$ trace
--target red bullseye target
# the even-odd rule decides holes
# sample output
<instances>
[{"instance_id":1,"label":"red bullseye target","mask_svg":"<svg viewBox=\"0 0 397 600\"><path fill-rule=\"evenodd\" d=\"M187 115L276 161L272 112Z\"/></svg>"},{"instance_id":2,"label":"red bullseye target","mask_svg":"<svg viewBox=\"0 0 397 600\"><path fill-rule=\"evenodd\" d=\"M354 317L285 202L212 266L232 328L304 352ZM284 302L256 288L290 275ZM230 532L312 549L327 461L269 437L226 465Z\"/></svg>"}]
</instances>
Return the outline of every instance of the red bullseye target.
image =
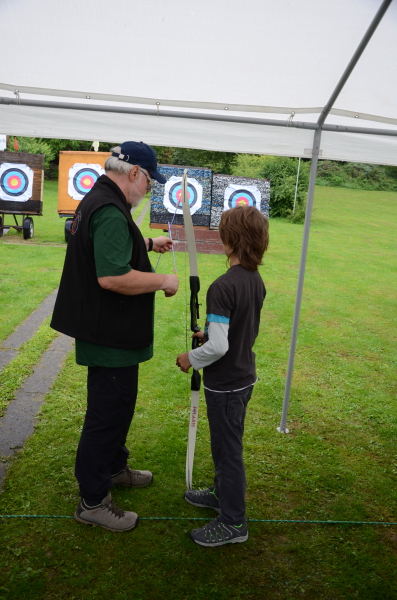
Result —
<instances>
[{"instance_id":1,"label":"red bullseye target","mask_svg":"<svg viewBox=\"0 0 397 600\"><path fill-rule=\"evenodd\" d=\"M182 178L180 177L172 176L167 182L164 187L164 198L163 203L169 212L175 214L183 214L182 203ZM202 186L195 178L188 178L187 183L187 195L191 214L195 213L201 208L202 200Z\"/></svg>"},{"instance_id":2,"label":"red bullseye target","mask_svg":"<svg viewBox=\"0 0 397 600\"><path fill-rule=\"evenodd\" d=\"M85 168L78 171L74 176L73 180L74 186L77 192L81 194L86 194L92 188L99 176L95 170L87 168Z\"/></svg>"},{"instance_id":3,"label":"red bullseye target","mask_svg":"<svg viewBox=\"0 0 397 600\"><path fill-rule=\"evenodd\" d=\"M235 184L231 184L226 189L224 195L224 211L238 206L252 206L260 210L261 194L256 186L239 186Z\"/></svg>"},{"instance_id":4,"label":"red bullseye target","mask_svg":"<svg viewBox=\"0 0 397 600\"><path fill-rule=\"evenodd\" d=\"M256 202L254 195L250 192L242 189L243 190L238 190L232 194L229 198L229 202L230 208L240 205L251 206L255 206Z\"/></svg>"},{"instance_id":5,"label":"red bullseye target","mask_svg":"<svg viewBox=\"0 0 397 600\"><path fill-rule=\"evenodd\" d=\"M32 169L26 165L22 164L3 163L0 167L0 197L2 200L27 201L32 195L33 173Z\"/></svg>"},{"instance_id":6,"label":"red bullseye target","mask_svg":"<svg viewBox=\"0 0 397 600\"><path fill-rule=\"evenodd\" d=\"M181 183L176 183L170 188L169 195L170 201L174 208L182 208L182 187ZM197 192L192 184L188 183L187 193L190 209L194 206L197 201Z\"/></svg>"},{"instance_id":7,"label":"red bullseye target","mask_svg":"<svg viewBox=\"0 0 397 600\"><path fill-rule=\"evenodd\" d=\"M68 193L73 198L80 201L92 188L99 177L106 172L100 165L76 163L69 171Z\"/></svg>"}]
</instances>

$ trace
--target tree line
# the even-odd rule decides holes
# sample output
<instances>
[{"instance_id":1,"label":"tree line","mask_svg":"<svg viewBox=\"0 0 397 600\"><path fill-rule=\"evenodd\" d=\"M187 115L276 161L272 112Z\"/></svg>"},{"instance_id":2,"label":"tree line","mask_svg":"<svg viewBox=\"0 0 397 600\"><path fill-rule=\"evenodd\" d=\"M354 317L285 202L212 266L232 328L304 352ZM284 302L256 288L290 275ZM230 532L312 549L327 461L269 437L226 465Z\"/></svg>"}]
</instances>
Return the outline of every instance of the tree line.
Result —
<instances>
[{"instance_id":1,"label":"tree line","mask_svg":"<svg viewBox=\"0 0 397 600\"><path fill-rule=\"evenodd\" d=\"M192 149L154 146L160 164L164 164L208 168L218 173L247 177L269 179L271 183L270 202L270 216L286 218L294 222L302 222L304 218L306 197L308 186L311 159L301 159L297 190L296 185L298 159L291 157L281 157L200 150ZM321 186L344 187L358 189L397 191L397 167L338 161L319 160L316 184ZM18 137L16 143L13 137L9 135L7 150L41 154L45 156L44 170L46 179L58 179L59 151L89 151L93 149L92 142L84 141ZM99 143L99 151L110 151L117 143Z\"/></svg>"}]
</instances>

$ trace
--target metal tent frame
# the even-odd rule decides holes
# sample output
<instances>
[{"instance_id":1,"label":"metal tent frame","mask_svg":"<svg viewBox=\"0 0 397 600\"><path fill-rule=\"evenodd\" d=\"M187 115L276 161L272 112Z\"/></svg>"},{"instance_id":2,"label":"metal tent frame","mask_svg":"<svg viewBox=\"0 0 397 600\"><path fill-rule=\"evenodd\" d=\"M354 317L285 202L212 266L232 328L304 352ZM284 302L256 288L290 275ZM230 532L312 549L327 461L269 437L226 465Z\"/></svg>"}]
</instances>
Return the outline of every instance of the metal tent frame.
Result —
<instances>
[{"instance_id":1,"label":"metal tent frame","mask_svg":"<svg viewBox=\"0 0 397 600\"><path fill-rule=\"evenodd\" d=\"M289 356L284 396L282 413L280 425L277 429L282 433L288 433L287 424L287 420L296 347L300 313L305 275L310 229L313 205L314 193L321 139L322 130L325 129L324 123L331 109L353 70L384 15L392 0L384 0L363 38L337 85L328 102L322 111L318 120L313 142L312 157L303 237L298 281Z\"/></svg>"},{"instance_id":2,"label":"metal tent frame","mask_svg":"<svg viewBox=\"0 0 397 600\"><path fill-rule=\"evenodd\" d=\"M74 102L40 100L21 98L18 89L13 90L17 98L5 97L0 97L0 105L14 105L106 113L117 113L133 115L153 116L159 118L185 119L282 127L288 127L314 131L312 150L312 157L303 237L298 280L286 379L281 420L278 429L281 433L288 433L287 420L295 356L306 265L314 196L314 192L321 141L322 132L346 133L381 136L390 136L397 137L397 129L386 129L327 124L325 122L343 88L393 0L383 0L383 1L329 99L321 112L317 122L293 121L294 114L286 121L228 114L216 114L208 112L192 112L188 110L172 110L160 107L160 103L156 101L157 107L147 108L136 106L125 107L121 106ZM85 97L90 100L90 95Z\"/></svg>"}]
</instances>

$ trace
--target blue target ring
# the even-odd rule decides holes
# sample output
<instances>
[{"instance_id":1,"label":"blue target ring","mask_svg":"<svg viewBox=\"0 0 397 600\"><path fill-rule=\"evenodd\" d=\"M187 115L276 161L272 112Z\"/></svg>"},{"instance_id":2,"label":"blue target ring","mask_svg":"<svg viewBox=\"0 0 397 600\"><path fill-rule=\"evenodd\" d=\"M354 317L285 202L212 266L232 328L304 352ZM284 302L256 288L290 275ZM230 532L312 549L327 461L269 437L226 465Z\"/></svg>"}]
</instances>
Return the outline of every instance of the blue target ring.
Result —
<instances>
[{"instance_id":1,"label":"blue target ring","mask_svg":"<svg viewBox=\"0 0 397 600\"><path fill-rule=\"evenodd\" d=\"M169 191L169 199L172 205L175 209L177 208L182 209L182 183L178 182L171 187ZM189 206L191 208L196 204L198 196L197 191L193 185L188 182L187 189Z\"/></svg>"},{"instance_id":2,"label":"blue target ring","mask_svg":"<svg viewBox=\"0 0 397 600\"><path fill-rule=\"evenodd\" d=\"M241 205L248 206L252 206L256 207L256 199L252 193L245 189L240 189L233 192L230 196L228 200L229 206L231 208Z\"/></svg>"},{"instance_id":3,"label":"blue target ring","mask_svg":"<svg viewBox=\"0 0 397 600\"><path fill-rule=\"evenodd\" d=\"M83 168L76 172L73 178L73 185L75 189L79 194L84 195L91 190L93 186L96 182L99 176L96 170L91 168Z\"/></svg>"},{"instance_id":4,"label":"blue target ring","mask_svg":"<svg viewBox=\"0 0 397 600\"><path fill-rule=\"evenodd\" d=\"M19 196L23 194L27 189L29 184L29 179L26 173L20 169L16 168L11 168L4 171L0 179L0 184L1 188L4 192L10 196Z\"/></svg>"}]
</instances>

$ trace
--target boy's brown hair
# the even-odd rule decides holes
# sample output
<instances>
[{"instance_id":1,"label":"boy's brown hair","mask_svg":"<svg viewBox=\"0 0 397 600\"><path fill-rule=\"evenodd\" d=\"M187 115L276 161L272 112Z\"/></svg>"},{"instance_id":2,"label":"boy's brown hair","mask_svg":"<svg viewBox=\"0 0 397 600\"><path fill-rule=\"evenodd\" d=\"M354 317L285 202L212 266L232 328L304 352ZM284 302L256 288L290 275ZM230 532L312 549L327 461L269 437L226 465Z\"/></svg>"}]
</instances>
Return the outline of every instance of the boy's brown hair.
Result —
<instances>
[{"instance_id":1,"label":"boy's brown hair","mask_svg":"<svg viewBox=\"0 0 397 600\"><path fill-rule=\"evenodd\" d=\"M264 215L255 207L244 206L240 205L223 212L221 218L219 228L219 233L223 244L230 248L230 252L227 256L229 261L232 255L237 256L242 266L249 271L254 271L258 270L258 266L262 265L262 258L268 246L269 241L268 226L268 221Z\"/></svg>"}]
</instances>

